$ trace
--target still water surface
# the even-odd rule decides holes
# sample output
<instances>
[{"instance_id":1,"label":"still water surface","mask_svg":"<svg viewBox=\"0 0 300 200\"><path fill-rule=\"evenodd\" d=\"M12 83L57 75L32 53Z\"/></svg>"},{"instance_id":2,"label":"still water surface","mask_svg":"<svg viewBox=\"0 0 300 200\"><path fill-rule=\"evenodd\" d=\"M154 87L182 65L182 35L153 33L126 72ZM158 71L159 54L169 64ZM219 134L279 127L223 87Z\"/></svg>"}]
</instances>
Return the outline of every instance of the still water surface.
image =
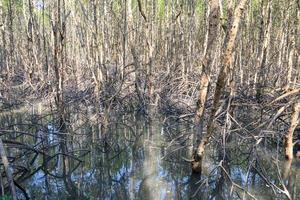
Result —
<instances>
[{"instance_id":1,"label":"still water surface","mask_svg":"<svg viewBox=\"0 0 300 200\"><path fill-rule=\"evenodd\" d=\"M74 112L70 114L67 133L58 133L55 118L51 115L43 114L42 110L38 112L30 110L24 112L10 113L1 116L1 124L2 130L14 130L8 135L6 131L2 131L2 137L8 140L16 140L34 148L37 152L15 145L8 145L7 148L10 156L19 156L14 160L14 165L24 169L20 175L16 175L21 185L31 199L149 199L153 200L182 199L287 199L288 195L293 199L300 199L299 160L292 163L286 163L276 160L282 156L276 154L276 145L272 151L256 147L248 141L243 141L234 137L226 145L226 149L220 147L219 141L215 141L210 145L209 154L205 157L202 176L196 175L191 175L190 164L183 158L189 158L191 151L189 146L192 129L188 121L168 120L171 118L161 117L151 120L139 119L133 116L121 116L117 118L112 118L104 131L99 125L97 119L88 111L81 111L77 109L78 113ZM61 152L61 135L65 135L68 154L73 156L68 158L69 166L67 170L62 167L65 158ZM18 189L20 199L25 199L24 194ZM283 194L286 189L289 195Z\"/></svg>"}]
</instances>

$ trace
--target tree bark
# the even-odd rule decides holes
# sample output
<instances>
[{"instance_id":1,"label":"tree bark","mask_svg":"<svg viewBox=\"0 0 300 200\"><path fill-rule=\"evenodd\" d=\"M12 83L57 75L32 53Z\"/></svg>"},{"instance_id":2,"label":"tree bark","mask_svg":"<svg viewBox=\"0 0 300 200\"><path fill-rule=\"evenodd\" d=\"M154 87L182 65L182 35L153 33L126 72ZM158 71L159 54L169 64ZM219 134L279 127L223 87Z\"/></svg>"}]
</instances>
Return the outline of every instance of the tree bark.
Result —
<instances>
[{"instance_id":1,"label":"tree bark","mask_svg":"<svg viewBox=\"0 0 300 200\"><path fill-rule=\"evenodd\" d=\"M239 29L239 24L244 7L248 0L241 0L239 4L235 10L230 27L226 35L224 48L221 59L220 72L217 80L213 103L208 122L207 128L207 132L202 139L198 147L194 157L194 161L192 163L192 168L193 172L197 173L201 173L202 163L203 158L205 150L205 148L213 134L214 124L214 118L218 108L221 95L224 90L226 82L230 73L230 65L233 51L234 51L236 37Z\"/></svg>"},{"instance_id":2,"label":"tree bark","mask_svg":"<svg viewBox=\"0 0 300 200\"><path fill-rule=\"evenodd\" d=\"M290 126L287 133L285 137L285 158L288 160L292 160L293 158L293 145L294 147L293 140L294 130L295 130L298 124L299 119L300 103L300 102L298 102L294 104L293 111L291 118Z\"/></svg>"},{"instance_id":3,"label":"tree bark","mask_svg":"<svg viewBox=\"0 0 300 200\"><path fill-rule=\"evenodd\" d=\"M261 10L262 8L261 30L260 37L260 41L262 45L259 51L258 60L258 69L259 67L258 76L258 82L256 94L257 101L260 102L263 94L263 90L265 86L265 79L267 71L266 70L266 66L268 62L267 57L268 59L269 50L270 36L272 24L272 0L268 0L266 7L264 9L264 1L262 1Z\"/></svg>"},{"instance_id":4,"label":"tree bark","mask_svg":"<svg viewBox=\"0 0 300 200\"><path fill-rule=\"evenodd\" d=\"M209 3L209 14L208 33L208 37L206 41L207 43L203 46L206 46L206 49L204 57L202 64L202 72L200 76L200 85L198 98L197 103L195 121L196 132L194 140L196 139L197 142L198 137L202 134L203 120L205 105L209 88L210 82L210 73L212 66L213 55L213 51L216 41L218 37L218 28L220 15L219 8L219 0L210 0Z\"/></svg>"}]
</instances>

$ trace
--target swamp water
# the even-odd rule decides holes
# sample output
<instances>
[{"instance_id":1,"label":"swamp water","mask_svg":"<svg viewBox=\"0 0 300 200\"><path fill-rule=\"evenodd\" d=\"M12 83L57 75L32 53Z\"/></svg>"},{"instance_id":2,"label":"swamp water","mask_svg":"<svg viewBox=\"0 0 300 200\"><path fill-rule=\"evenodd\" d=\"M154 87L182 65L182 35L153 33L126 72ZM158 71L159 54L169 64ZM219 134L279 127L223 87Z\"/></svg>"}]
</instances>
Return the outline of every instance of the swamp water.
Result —
<instances>
[{"instance_id":1,"label":"swamp water","mask_svg":"<svg viewBox=\"0 0 300 200\"><path fill-rule=\"evenodd\" d=\"M209 154L204 159L202 176L191 174L190 164L183 158L188 158L190 154L189 139L192 129L188 121L179 121L164 117L153 120L138 119L133 116L123 116L112 120L104 131L100 126L95 116L78 108L71 113L68 123L68 133L58 133L55 125L57 121L52 115L44 114L42 109L38 112L30 110L19 112L8 113L1 115L1 136L6 145L7 152L13 167L15 179L25 191L18 190L19 199L38 199L147 199L155 200L174 199L275 199L300 199L300 164L297 160L292 163L277 162L276 146L273 154L268 155L262 150L249 142L234 137L226 146L226 151L220 147L220 141L214 141L209 147ZM68 152L62 152L62 139L67 147ZM2 177L5 171L1 167ZM63 167L67 159L67 167ZM10 141L19 141L16 144ZM288 194L283 193L288 190Z\"/></svg>"}]
</instances>

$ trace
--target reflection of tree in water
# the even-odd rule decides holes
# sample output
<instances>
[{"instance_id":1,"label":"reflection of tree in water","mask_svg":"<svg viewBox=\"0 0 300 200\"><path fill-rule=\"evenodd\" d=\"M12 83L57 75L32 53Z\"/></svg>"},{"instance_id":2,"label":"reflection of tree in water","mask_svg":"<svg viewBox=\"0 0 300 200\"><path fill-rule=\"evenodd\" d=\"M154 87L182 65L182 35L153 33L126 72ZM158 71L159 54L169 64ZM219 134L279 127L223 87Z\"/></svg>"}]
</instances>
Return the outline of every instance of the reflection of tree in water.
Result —
<instances>
[{"instance_id":1,"label":"reflection of tree in water","mask_svg":"<svg viewBox=\"0 0 300 200\"><path fill-rule=\"evenodd\" d=\"M143 146L144 146L144 157L142 169L143 176L139 188L139 197L142 199L154 199L152 200L160 199L169 192L168 186L164 179L159 176L160 154L160 150L156 142L160 140L158 133L156 132L160 130L153 130L153 126L150 121L150 124L146 124L147 130Z\"/></svg>"},{"instance_id":2,"label":"reflection of tree in water","mask_svg":"<svg viewBox=\"0 0 300 200\"><path fill-rule=\"evenodd\" d=\"M220 149L216 152L210 152L206 158L202 174L192 174L190 178L190 189L191 199L266 199L272 199L276 198L283 199L295 199L299 198L299 192L297 193L297 175L297 161L293 164L290 162L283 162L276 159L278 157L278 153L274 152L266 154L265 149L255 147L250 143L242 143L233 137L233 141L228 142L225 153L226 153L224 158L222 146L219 142L216 146L214 143L214 148ZM232 142L242 144L239 148L230 144ZM206 165L210 166L208 169Z\"/></svg>"},{"instance_id":3,"label":"reflection of tree in water","mask_svg":"<svg viewBox=\"0 0 300 200\"><path fill-rule=\"evenodd\" d=\"M178 123L169 121L162 126L160 122L155 121L150 125L148 121L125 118L121 121L109 124L103 138L95 138L94 144L90 136L99 134L98 125L92 121L82 119L78 120L79 116L70 115L71 126L64 131L54 130L52 142L27 135L20 136L22 143L8 143L9 138L4 141L8 148L9 158L17 154L14 148L18 147L18 153L26 153L26 157L16 159L13 163L22 166L28 166L29 172L15 179L25 188L29 185L33 186L27 192L36 199L46 196L50 199L55 199L59 197L65 199L102 197L110 199L237 199L241 198L250 199L249 193L259 199L271 198L275 196L284 199L287 195L277 192L285 189L280 183L284 183L291 196L296 200L299 196L297 189L299 182L296 176L298 172L296 166L298 162L285 166L278 162L279 174L276 163L276 152L266 155L263 150L238 137L233 137L226 143L224 156L224 148L220 141L212 141L211 150L207 156L202 176L190 176L189 163L185 162L183 157L187 157L189 148L188 143L189 128L185 122ZM36 120L45 126L28 127L24 125L13 125L26 133L26 129L47 132L48 120ZM15 118L11 117L5 119L5 123L16 124L27 124L22 116ZM36 145L34 150L22 144L33 140ZM73 133L64 137L60 137L63 132ZM23 171L19 168L18 174ZM15 136L19 135L17 130ZM51 119L54 125L55 120ZM32 174L32 178L27 179ZM240 146L236 147L237 142Z\"/></svg>"}]
</instances>

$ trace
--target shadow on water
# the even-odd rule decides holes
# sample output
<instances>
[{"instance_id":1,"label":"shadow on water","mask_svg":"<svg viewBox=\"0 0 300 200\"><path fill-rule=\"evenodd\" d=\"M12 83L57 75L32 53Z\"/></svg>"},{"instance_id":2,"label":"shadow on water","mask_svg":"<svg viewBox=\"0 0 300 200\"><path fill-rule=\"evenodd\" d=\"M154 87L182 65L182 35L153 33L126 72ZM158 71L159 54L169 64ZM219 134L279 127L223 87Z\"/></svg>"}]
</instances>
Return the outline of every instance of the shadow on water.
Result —
<instances>
[{"instance_id":1,"label":"shadow on water","mask_svg":"<svg viewBox=\"0 0 300 200\"><path fill-rule=\"evenodd\" d=\"M53 116L44 114L40 110L40 113L12 113L1 117L0 123L2 128L1 134L8 150L8 156L14 167L14 177L19 186L18 191L20 199L25 199L26 195L32 199L149 199L153 200L170 199L212 199L216 200L229 199L289 199L300 199L299 170L299 160L292 163L286 163L276 160L276 149L272 152L266 152L252 146L247 142L241 142L238 138L234 138L224 147L220 141L215 141L210 145L208 153L204 160L202 175L196 174L191 174L190 164L183 159L190 156L189 140L192 129L188 121L169 120L168 118L155 119L151 120L138 118L134 116L121 116L103 130L99 125L94 115L88 112L70 113L70 118L67 124L68 128L66 132L58 132L57 121ZM288 191L288 195L284 192Z\"/></svg>"}]
</instances>

